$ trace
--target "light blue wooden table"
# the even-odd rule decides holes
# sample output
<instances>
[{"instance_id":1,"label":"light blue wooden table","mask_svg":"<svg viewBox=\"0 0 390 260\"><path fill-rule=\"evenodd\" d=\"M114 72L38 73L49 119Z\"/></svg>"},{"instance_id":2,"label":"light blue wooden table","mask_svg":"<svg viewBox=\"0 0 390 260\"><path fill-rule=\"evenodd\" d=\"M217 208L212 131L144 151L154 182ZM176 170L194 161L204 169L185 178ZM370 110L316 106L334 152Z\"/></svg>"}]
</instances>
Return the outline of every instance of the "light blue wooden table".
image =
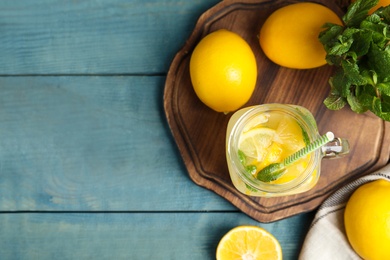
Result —
<instances>
[{"instance_id":1,"label":"light blue wooden table","mask_svg":"<svg viewBox=\"0 0 390 260\"><path fill-rule=\"evenodd\" d=\"M0 259L214 259L216 247L221 237L230 229L239 225L256 225L266 228L280 241L285 259L297 259L301 247L314 213L310 212L268 224L256 222L214 193L196 185L190 180L168 126L163 109L164 84L171 60L190 34L199 16L220 1L216 0L84 0L80 1L62 0L0 0Z\"/></svg>"}]
</instances>

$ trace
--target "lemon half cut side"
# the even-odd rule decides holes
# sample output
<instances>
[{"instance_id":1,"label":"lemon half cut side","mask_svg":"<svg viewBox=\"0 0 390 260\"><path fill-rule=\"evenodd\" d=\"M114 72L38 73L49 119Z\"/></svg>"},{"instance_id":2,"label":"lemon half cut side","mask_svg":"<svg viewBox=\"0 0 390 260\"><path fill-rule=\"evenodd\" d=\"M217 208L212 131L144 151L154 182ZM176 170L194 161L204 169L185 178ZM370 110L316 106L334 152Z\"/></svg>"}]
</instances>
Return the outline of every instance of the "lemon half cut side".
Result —
<instances>
[{"instance_id":1,"label":"lemon half cut side","mask_svg":"<svg viewBox=\"0 0 390 260\"><path fill-rule=\"evenodd\" d=\"M231 260L235 259L252 260L282 260L282 249L277 239L270 233L261 227L255 226L238 226L226 233L220 241L217 248L216 257L217 260Z\"/></svg>"}]
</instances>

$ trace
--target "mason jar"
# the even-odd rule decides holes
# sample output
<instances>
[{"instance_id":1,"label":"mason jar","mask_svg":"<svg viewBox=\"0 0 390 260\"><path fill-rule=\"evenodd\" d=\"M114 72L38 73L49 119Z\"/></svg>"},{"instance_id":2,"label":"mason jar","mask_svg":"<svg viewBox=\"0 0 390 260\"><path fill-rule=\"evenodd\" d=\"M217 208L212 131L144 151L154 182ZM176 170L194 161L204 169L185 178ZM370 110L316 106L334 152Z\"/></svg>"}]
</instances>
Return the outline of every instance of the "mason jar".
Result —
<instances>
[{"instance_id":1,"label":"mason jar","mask_svg":"<svg viewBox=\"0 0 390 260\"><path fill-rule=\"evenodd\" d=\"M243 132L257 123L262 124L266 120L272 120L273 116L283 117L296 122L301 128L308 142L312 142L319 138L320 136L315 119L309 110L301 106L275 103L276 104L265 104L244 108L234 113L231 117L227 126L226 143L226 155L229 172L232 181L234 185L240 192L250 196L271 197L289 195L305 192L309 190L315 186L319 178L321 170L321 160L324 158L336 158L341 157L349 152L349 144L347 140L343 138L336 138L319 149L312 152L303 167L295 167L293 171L298 171L291 180L283 182L266 182L258 180L253 173L248 171L240 158L238 146L240 137Z\"/></svg>"}]
</instances>

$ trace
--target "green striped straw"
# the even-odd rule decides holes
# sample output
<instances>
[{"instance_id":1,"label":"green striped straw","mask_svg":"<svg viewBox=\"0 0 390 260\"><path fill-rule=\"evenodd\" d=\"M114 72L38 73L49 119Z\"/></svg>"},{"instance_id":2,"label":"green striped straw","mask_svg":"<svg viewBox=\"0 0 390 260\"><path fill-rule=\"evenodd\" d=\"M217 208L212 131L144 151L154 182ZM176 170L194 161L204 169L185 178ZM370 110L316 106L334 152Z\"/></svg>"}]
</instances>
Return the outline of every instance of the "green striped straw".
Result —
<instances>
[{"instance_id":1,"label":"green striped straw","mask_svg":"<svg viewBox=\"0 0 390 260\"><path fill-rule=\"evenodd\" d=\"M335 138L333 132L328 132L307 146L301 149L295 153L287 157L280 163L275 163L271 164L259 171L257 175L257 179L264 182L268 182L273 181L281 177L286 171L286 166L288 166L310 153L316 150Z\"/></svg>"}]
</instances>

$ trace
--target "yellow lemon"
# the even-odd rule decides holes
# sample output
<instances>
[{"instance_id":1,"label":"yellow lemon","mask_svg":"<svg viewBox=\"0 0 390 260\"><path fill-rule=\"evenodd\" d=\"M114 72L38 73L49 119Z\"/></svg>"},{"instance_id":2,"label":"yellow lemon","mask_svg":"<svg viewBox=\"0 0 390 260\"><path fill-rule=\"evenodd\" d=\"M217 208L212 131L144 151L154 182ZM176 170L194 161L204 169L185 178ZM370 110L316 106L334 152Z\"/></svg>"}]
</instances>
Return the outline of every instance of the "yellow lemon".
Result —
<instances>
[{"instance_id":1,"label":"yellow lemon","mask_svg":"<svg viewBox=\"0 0 390 260\"><path fill-rule=\"evenodd\" d=\"M318 37L323 25L328 22L342 25L340 18L331 9L319 4L307 2L302 2L288 5L280 8L271 14L266 20L262 26L259 39L260 45L263 51L268 58L275 63L281 66L298 69L307 69L319 67L326 64L326 53Z\"/></svg>"},{"instance_id":2,"label":"yellow lemon","mask_svg":"<svg viewBox=\"0 0 390 260\"><path fill-rule=\"evenodd\" d=\"M216 255L217 260L249 259L258 260L282 260L282 252L280 244L274 236L264 229L256 226L239 226L229 231L221 240L218 245Z\"/></svg>"},{"instance_id":3,"label":"yellow lemon","mask_svg":"<svg viewBox=\"0 0 390 260\"><path fill-rule=\"evenodd\" d=\"M383 179L364 184L357 189L348 200L345 210L344 215L345 228L348 239L353 249L363 258L367 260L377 260L390 259L390 181L382 180Z\"/></svg>"},{"instance_id":4,"label":"yellow lemon","mask_svg":"<svg viewBox=\"0 0 390 260\"><path fill-rule=\"evenodd\" d=\"M196 94L203 103L217 112L228 112L235 111L246 103L251 96L255 88L257 77L257 66L255 56L252 50L248 44L242 37L235 33L224 29L220 29L207 35L198 43L193 52L190 59L190 76L192 84Z\"/></svg>"}]
</instances>

